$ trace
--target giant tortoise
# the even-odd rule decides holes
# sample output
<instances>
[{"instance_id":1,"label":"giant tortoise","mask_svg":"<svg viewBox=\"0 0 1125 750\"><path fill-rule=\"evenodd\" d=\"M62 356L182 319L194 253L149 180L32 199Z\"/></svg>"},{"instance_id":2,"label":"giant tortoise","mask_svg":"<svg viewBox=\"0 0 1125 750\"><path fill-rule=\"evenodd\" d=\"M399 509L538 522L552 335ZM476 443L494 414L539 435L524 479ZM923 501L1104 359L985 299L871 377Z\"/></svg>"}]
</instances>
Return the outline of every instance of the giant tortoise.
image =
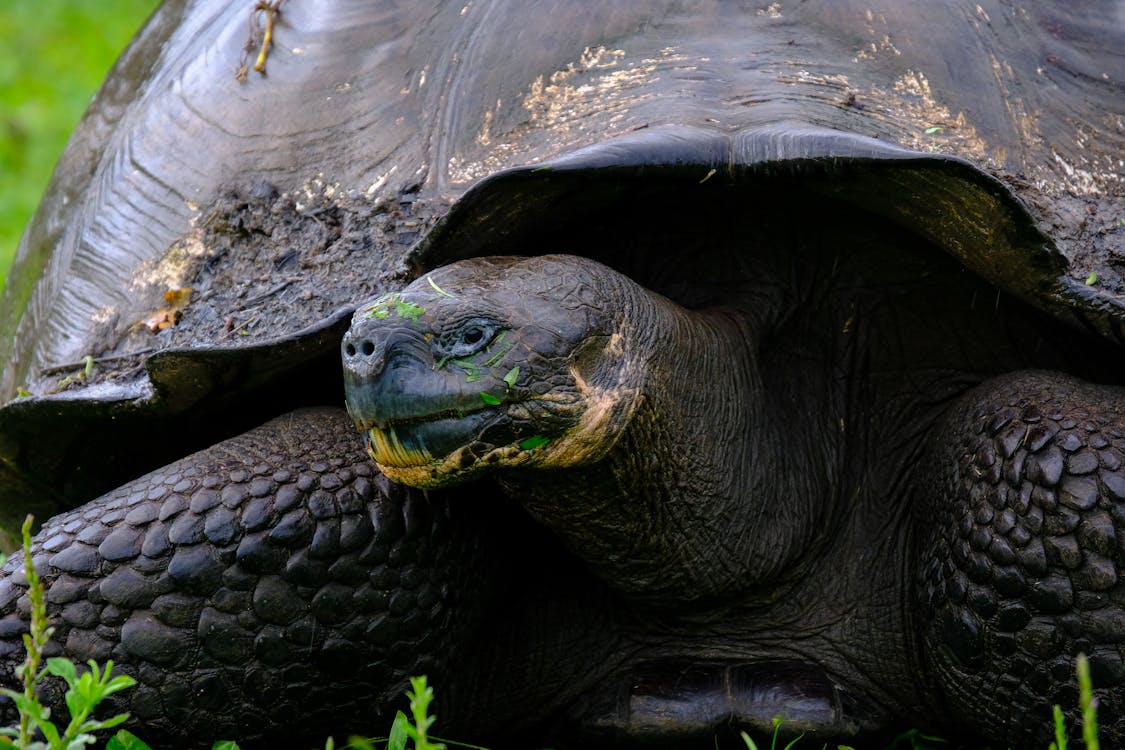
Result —
<instances>
[{"instance_id":1,"label":"giant tortoise","mask_svg":"<svg viewBox=\"0 0 1125 750\"><path fill-rule=\"evenodd\" d=\"M1052 703L1076 717L1075 657L1089 656L1108 744L1125 743L1125 589L1118 579L1125 519L1125 183L1125 31L1119 3L818 1L581 3L168 0L124 53L71 140L21 248L0 308L2 493L5 516L51 515L32 546L56 629L53 650L79 661L112 659L140 683L118 697L142 736L171 747L223 736L273 746L330 732L379 732L408 675L427 671L437 684L445 733L480 741L712 747L716 735L781 727L821 738L877 736L907 725L1019 747L1044 746ZM10 681L27 617L26 577L13 559L0 582L0 668Z\"/></svg>"}]
</instances>

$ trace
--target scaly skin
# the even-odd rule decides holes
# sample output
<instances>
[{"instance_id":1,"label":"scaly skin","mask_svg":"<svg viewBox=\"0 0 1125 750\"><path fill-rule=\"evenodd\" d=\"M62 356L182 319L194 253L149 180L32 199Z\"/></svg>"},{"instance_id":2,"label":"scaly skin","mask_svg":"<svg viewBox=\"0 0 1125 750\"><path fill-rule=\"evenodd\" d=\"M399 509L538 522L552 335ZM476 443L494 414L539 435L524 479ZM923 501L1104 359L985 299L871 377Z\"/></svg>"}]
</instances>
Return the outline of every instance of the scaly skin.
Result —
<instances>
[{"instance_id":1,"label":"scaly skin","mask_svg":"<svg viewBox=\"0 0 1125 750\"><path fill-rule=\"evenodd\" d=\"M36 566L47 587L48 614L55 629L50 651L78 661L114 659L117 671L135 676L139 685L118 695L102 711L129 710L138 733L155 747L201 746L219 738L235 738L247 745L295 746L301 736L318 745L329 732L379 733L387 728L376 710L400 702L407 676L424 673L440 681L451 642L469 632L480 607L478 537L451 523L452 510L441 500L389 483L371 466L342 410L320 409L293 413L140 478L76 510L50 519L32 543ZM0 679L13 687L29 610L19 555L7 562L0 588ZM57 684L47 687L46 696L64 716Z\"/></svg>"},{"instance_id":2,"label":"scaly skin","mask_svg":"<svg viewBox=\"0 0 1125 750\"><path fill-rule=\"evenodd\" d=\"M919 534L923 543L918 581L927 656L954 714L983 727L1003 729L999 739L1013 747L1041 746L1053 703L1067 707L1070 726L1079 724L1074 663L1079 652L1088 655L1097 695L1103 747L1120 747L1125 740L1125 585L1120 576L1125 567L1125 389L1093 385L1054 373L1022 372L992 380L964 396L940 423L918 489L920 503Z\"/></svg>"}]
</instances>

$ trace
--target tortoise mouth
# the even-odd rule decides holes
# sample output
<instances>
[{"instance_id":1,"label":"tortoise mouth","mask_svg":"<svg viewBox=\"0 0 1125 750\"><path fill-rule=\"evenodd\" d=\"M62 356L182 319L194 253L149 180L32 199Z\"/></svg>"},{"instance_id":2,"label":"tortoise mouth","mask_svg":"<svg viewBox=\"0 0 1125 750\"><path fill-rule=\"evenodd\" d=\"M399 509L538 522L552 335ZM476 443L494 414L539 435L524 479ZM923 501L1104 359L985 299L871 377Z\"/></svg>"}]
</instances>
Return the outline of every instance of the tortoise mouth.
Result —
<instances>
[{"instance_id":1,"label":"tortoise mouth","mask_svg":"<svg viewBox=\"0 0 1125 750\"><path fill-rule=\"evenodd\" d=\"M381 426L371 425L364 432L368 453L377 464L390 467L403 468L422 466L438 462L477 440L483 431L502 416L502 411L494 407L470 413L462 413L447 411L429 415L389 421Z\"/></svg>"}]
</instances>

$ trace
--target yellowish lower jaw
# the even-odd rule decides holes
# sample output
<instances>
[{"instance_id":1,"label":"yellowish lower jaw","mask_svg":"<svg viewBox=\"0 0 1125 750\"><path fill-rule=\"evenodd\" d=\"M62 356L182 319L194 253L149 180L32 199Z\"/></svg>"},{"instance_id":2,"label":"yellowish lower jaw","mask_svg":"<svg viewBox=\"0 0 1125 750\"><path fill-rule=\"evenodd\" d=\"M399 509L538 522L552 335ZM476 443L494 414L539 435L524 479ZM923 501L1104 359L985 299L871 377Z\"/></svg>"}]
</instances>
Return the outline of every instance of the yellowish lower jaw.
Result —
<instances>
[{"instance_id":1,"label":"yellowish lower jaw","mask_svg":"<svg viewBox=\"0 0 1125 750\"><path fill-rule=\"evenodd\" d=\"M468 458L466 446L446 456L435 458L424 448L410 448L403 444L392 426L385 430L373 428L366 432L367 452L383 474L396 483L423 489L433 489L459 484L472 479L491 469L520 464L531 458L535 451L523 450L517 445L508 445L492 449L482 457Z\"/></svg>"},{"instance_id":2,"label":"yellowish lower jaw","mask_svg":"<svg viewBox=\"0 0 1125 750\"><path fill-rule=\"evenodd\" d=\"M386 431L375 428L369 429L366 434L367 451L370 456L381 468L398 469L422 466L431 464L434 460L433 456L423 447L419 449L405 446L396 433L392 425Z\"/></svg>"}]
</instances>

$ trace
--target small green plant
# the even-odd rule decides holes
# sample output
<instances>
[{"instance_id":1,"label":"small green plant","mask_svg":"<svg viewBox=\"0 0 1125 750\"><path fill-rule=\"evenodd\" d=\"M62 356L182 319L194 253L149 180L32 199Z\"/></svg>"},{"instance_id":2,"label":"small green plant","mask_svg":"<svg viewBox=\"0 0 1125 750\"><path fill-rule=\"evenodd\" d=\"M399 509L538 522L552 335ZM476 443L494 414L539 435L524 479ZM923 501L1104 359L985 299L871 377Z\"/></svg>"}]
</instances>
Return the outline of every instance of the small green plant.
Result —
<instances>
[{"instance_id":1,"label":"small green plant","mask_svg":"<svg viewBox=\"0 0 1125 750\"><path fill-rule=\"evenodd\" d=\"M134 685L135 681L130 676L112 676L113 661L108 661L103 670L93 659L88 664L90 670L79 676L76 666L67 659L56 657L47 659L46 668L40 669L45 646L53 632L46 614L45 589L33 565L30 534L33 518L29 515L22 526L23 557L31 607L30 632L24 635L26 653L25 662L15 671L23 684L23 692L3 688L0 693L14 701L21 719L16 727L0 728L0 745L28 750L76 750L95 741L93 732L113 727L125 721L129 714L120 714L103 721L93 720L90 715L105 697ZM65 700L71 719L62 732L50 719L51 711L42 705L36 693L37 686L48 674L64 679L68 687ZM45 741L35 739L37 732L42 734Z\"/></svg>"},{"instance_id":2,"label":"small green plant","mask_svg":"<svg viewBox=\"0 0 1125 750\"><path fill-rule=\"evenodd\" d=\"M1100 750L1097 726L1097 700L1093 695L1093 688L1088 658L1081 652L1076 659L1076 670L1079 689L1079 702L1082 714L1082 734L1087 750ZM1053 710L1056 741L1050 744L1050 750L1067 750L1067 735L1064 716L1060 706L1055 705Z\"/></svg>"},{"instance_id":3,"label":"small green plant","mask_svg":"<svg viewBox=\"0 0 1125 750\"><path fill-rule=\"evenodd\" d=\"M899 747L903 743L909 743L903 747L908 747L912 750L937 750L938 746L946 744L946 740L935 736L928 735L917 729L910 729L894 738L887 750L894 750Z\"/></svg>"},{"instance_id":4,"label":"small green plant","mask_svg":"<svg viewBox=\"0 0 1125 750\"><path fill-rule=\"evenodd\" d=\"M108 740L106 744L106 750L152 750L152 748L145 742L126 730L122 729L115 735Z\"/></svg>"},{"instance_id":5,"label":"small green plant","mask_svg":"<svg viewBox=\"0 0 1125 750\"><path fill-rule=\"evenodd\" d=\"M427 732L437 718L430 714L429 708L434 696L433 689L428 685L426 675L410 678L412 690L407 692L413 719L413 724L402 711L398 712L393 723L388 741L388 750L405 750L407 739L413 740L415 750L445 750L446 746L441 743L431 742Z\"/></svg>"},{"instance_id":6,"label":"small green plant","mask_svg":"<svg viewBox=\"0 0 1125 750\"><path fill-rule=\"evenodd\" d=\"M919 730L913 729L896 736L887 747L886 750L894 750L904 743L909 743L910 750L934 750L937 746L946 742L944 739L924 734ZM784 715L772 719L774 729L770 746L770 750L777 750L778 736L780 728L784 720ZM748 750L759 750L758 746L746 732L741 732L741 737ZM801 734L786 745L783 750L792 750L805 735ZM835 750L856 750L851 745L835 745ZM828 745L824 744L821 750L827 750Z\"/></svg>"},{"instance_id":7,"label":"small green plant","mask_svg":"<svg viewBox=\"0 0 1125 750\"><path fill-rule=\"evenodd\" d=\"M427 733L437 718L429 711L434 695L432 688L428 686L426 676L410 677L411 688L406 694L410 702L411 718L402 711L398 711L392 725L389 736L385 740L385 750L407 750L408 742L412 742L412 750L446 750L447 744L472 750L488 750L480 746L432 737ZM372 739L353 736L349 738L348 748L355 750L376 750L383 739ZM325 750L334 750L330 739Z\"/></svg>"},{"instance_id":8,"label":"small green plant","mask_svg":"<svg viewBox=\"0 0 1125 750\"><path fill-rule=\"evenodd\" d=\"M783 717L775 717L773 720L774 731L771 739L770 750L776 750L780 727L783 722ZM749 750L759 750L757 745L747 732L743 731L739 734ZM784 750L791 750L804 735L802 734L785 745Z\"/></svg>"}]
</instances>

